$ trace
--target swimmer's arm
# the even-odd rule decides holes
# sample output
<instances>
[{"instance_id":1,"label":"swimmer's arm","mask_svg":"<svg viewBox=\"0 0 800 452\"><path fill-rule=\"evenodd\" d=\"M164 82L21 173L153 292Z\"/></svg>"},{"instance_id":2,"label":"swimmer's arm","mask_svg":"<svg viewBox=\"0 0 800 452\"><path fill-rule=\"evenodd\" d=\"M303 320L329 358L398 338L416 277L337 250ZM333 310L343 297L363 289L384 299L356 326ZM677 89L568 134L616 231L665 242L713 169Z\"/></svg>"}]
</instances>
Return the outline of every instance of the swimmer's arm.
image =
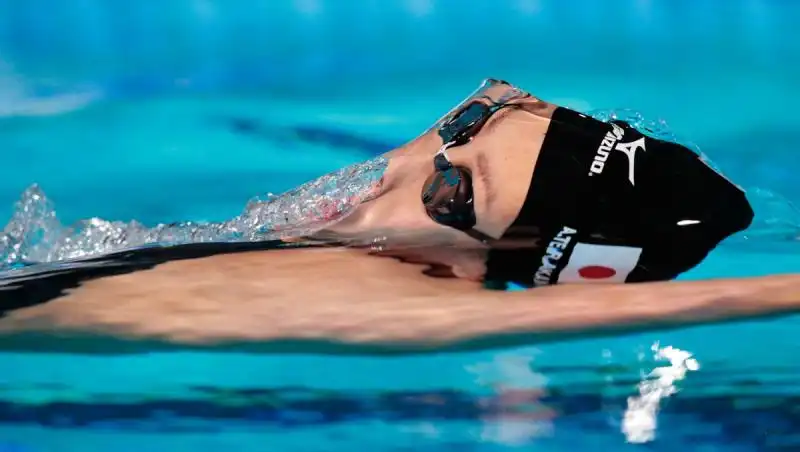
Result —
<instances>
[{"instance_id":1,"label":"swimmer's arm","mask_svg":"<svg viewBox=\"0 0 800 452\"><path fill-rule=\"evenodd\" d=\"M259 267L260 255L252 259L236 258L226 261L196 260L165 265L152 270L93 281L66 296L38 306L16 310L0 321L0 349L12 350L117 353L193 347L265 352L286 351L324 353L402 353L478 349L526 344L569 337L674 327L800 311L800 275L745 279L610 286L562 286L522 292L492 292L475 289L441 292L442 283L427 284L401 274L406 267L390 268L393 277L377 275L361 279L338 274L336 279L325 278L325 273L307 273L310 260L284 263L279 270ZM377 266L369 260L362 268L356 261L347 269L350 274L368 273ZM325 265L326 255L316 254L313 262Z\"/></svg>"},{"instance_id":2,"label":"swimmer's arm","mask_svg":"<svg viewBox=\"0 0 800 452\"><path fill-rule=\"evenodd\" d=\"M757 278L603 286L559 286L524 292L477 292L471 295L426 297L417 297L392 300L388 303L370 303L341 311L331 317L323 316L310 323L321 327L311 329L318 338L325 338L327 345L312 351L378 353L412 353L462 351L519 346L577 337L598 336L630 332L659 330L796 313L800 313L800 275ZM305 338L309 331L297 331L287 334L287 338Z\"/></svg>"}]
</instances>

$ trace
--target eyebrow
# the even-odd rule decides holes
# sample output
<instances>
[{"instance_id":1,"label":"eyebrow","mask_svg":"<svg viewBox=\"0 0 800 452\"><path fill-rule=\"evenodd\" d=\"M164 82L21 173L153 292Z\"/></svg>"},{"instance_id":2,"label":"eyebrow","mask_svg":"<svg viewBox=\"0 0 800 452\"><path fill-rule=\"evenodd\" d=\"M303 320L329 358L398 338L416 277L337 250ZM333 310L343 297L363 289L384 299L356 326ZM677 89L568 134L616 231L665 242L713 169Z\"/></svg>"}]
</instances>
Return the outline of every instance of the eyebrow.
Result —
<instances>
[{"instance_id":1,"label":"eyebrow","mask_svg":"<svg viewBox=\"0 0 800 452\"><path fill-rule=\"evenodd\" d=\"M490 163L484 152L482 152L477 155L476 163L477 167L477 175L480 179L484 188L486 200L486 211L490 210L496 199L497 194L492 183L490 175Z\"/></svg>"}]
</instances>

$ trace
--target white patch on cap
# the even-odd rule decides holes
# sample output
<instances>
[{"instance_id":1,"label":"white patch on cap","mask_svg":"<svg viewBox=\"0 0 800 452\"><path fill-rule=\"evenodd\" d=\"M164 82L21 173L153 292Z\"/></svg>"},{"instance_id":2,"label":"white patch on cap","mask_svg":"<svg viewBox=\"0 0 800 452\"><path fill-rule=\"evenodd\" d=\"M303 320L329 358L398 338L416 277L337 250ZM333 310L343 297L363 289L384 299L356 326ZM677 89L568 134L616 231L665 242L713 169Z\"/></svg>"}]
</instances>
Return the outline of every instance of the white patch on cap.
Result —
<instances>
[{"instance_id":1,"label":"white patch on cap","mask_svg":"<svg viewBox=\"0 0 800 452\"><path fill-rule=\"evenodd\" d=\"M577 243L572 252L567 265L558 276L557 283L623 283L636 266L642 252L642 248Z\"/></svg>"}]
</instances>

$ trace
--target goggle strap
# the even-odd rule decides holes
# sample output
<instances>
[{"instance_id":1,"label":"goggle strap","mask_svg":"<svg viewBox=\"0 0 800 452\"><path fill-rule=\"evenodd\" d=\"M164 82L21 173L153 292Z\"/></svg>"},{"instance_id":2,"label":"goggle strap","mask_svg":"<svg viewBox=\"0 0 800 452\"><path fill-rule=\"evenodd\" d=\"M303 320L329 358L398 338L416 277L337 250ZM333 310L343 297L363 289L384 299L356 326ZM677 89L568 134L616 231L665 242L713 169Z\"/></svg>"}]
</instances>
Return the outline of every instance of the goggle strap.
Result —
<instances>
[{"instance_id":1,"label":"goggle strap","mask_svg":"<svg viewBox=\"0 0 800 452\"><path fill-rule=\"evenodd\" d=\"M437 171L447 171L453 167L446 152L447 146L450 144L448 143L439 150L434 157L434 166Z\"/></svg>"}]
</instances>

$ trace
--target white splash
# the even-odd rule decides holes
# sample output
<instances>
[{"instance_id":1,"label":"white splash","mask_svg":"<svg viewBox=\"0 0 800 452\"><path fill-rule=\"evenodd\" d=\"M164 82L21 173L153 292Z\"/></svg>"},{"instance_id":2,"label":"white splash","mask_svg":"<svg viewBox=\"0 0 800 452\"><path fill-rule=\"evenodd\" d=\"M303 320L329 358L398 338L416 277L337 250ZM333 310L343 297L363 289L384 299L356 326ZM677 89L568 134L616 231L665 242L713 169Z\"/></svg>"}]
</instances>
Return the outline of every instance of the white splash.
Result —
<instances>
[{"instance_id":1,"label":"white splash","mask_svg":"<svg viewBox=\"0 0 800 452\"><path fill-rule=\"evenodd\" d=\"M552 99L548 99L548 101L556 105L562 106L579 112L586 112L591 111L594 109L591 104L587 101L583 99L577 98L554 98Z\"/></svg>"},{"instance_id":2,"label":"white splash","mask_svg":"<svg viewBox=\"0 0 800 452\"><path fill-rule=\"evenodd\" d=\"M167 246L195 243L226 242L255 242L287 237L301 237L318 231L352 213L355 207L377 195L388 160L380 157L347 167L314 180L278 196L255 197L250 200L241 214L227 221L213 223L179 222L148 227L138 222L108 221L93 217L70 225L63 225L58 218L53 204L36 185L29 187L23 194L15 209L11 220L0 232L0 270L36 263L48 263L92 257L145 246Z\"/></svg>"},{"instance_id":3,"label":"white splash","mask_svg":"<svg viewBox=\"0 0 800 452\"><path fill-rule=\"evenodd\" d=\"M627 398L627 406L622 423L622 431L628 443L645 443L654 440L657 424L657 416L661 400L676 393L677 389L675 383L684 379L688 372L699 370L699 362L693 358L691 353L669 346L660 349L658 342L651 347L656 361L669 360L669 365L658 367L652 370L638 386L639 395Z\"/></svg>"}]
</instances>

